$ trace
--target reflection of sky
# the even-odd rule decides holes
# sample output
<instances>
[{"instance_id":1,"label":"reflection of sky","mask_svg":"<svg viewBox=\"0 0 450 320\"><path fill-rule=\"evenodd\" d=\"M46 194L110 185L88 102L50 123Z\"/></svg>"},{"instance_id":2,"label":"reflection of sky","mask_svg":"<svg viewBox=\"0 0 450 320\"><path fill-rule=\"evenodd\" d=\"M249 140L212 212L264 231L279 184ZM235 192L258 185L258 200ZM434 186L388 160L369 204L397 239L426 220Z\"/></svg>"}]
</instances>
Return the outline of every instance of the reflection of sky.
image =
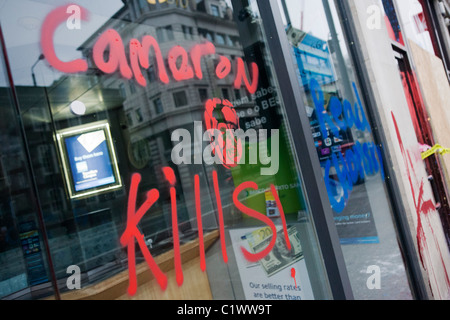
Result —
<instances>
[{"instance_id":1,"label":"reflection of sky","mask_svg":"<svg viewBox=\"0 0 450 320\"><path fill-rule=\"evenodd\" d=\"M8 54L13 72L14 81L16 85L32 85L31 67L37 60L41 52L39 40L40 36L40 28L45 18L52 9L63 4L62 0L0 0L0 18L7 46ZM70 2L87 8L90 13L90 20L86 22L82 21L80 30L70 30L63 24L58 28L54 39L56 51L61 60L68 61L79 58L81 54L76 49L86 38L90 36L116 12L124 5L121 0L78 0ZM322 1L300 0L286 0L293 26L300 29L301 14L303 10L303 30L323 40L328 40L330 36L328 26L323 8ZM45 60L38 63L34 70L38 86L49 85L61 76L55 69L49 67ZM0 77L0 86L5 86L5 80ZM340 38L343 34L337 25ZM227 4L231 6L230 0L226 0Z\"/></svg>"},{"instance_id":2,"label":"reflection of sky","mask_svg":"<svg viewBox=\"0 0 450 320\"><path fill-rule=\"evenodd\" d=\"M329 36L329 31L325 15L323 8L322 1L300 0L285 0L288 9L291 22L294 28L299 29L307 33L310 33L315 36L323 40L327 40ZM302 13L303 11L303 27L301 27ZM280 8L282 8L280 0L278 0L280 4ZM284 18L282 22L285 22Z\"/></svg>"},{"instance_id":3,"label":"reflection of sky","mask_svg":"<svg viewBox=\"0 0 450 320\"><path fill-rule=\"evenodd\" d=\"M46 16L55 8L66 3L59 0L0 0L0 22L2 26L14 79L15 85L32 85L31 68L41 54L40 43L40 28ZM70 30L63 24L58 28L54 39L56 51L61 60L68 61L78 58L82 55L75 49L92 34L123 6L122 0L77 0L72 2L89 10L90 18L88 22L81 21L81 30ZM49 68L45 60L38 63L34 69L38 85L48 85L61 76L53 68ZM0 86L5 86L5 81L1 77Z\"/></svg>"},{"instance_id":4,"label":"reflection of sky","mask_svg":"<svg viewBox=\"0 0 450 320\"><path fill-rule=\"evenodd\" d=\"M289 17L294 28L299 29L320 39L326 41L330 40L330 31L322 1L314 0L285 0L289 13ZM336 30L340 43L343 44L344 40L343 32L340 26L338 17L333 1L329 1ZM348 56L347 50L345 45L341 45L341 49L344 57ZM278 0L284 23L286 24L281 4L281 0Z\"/></svg>"}]
</instances>

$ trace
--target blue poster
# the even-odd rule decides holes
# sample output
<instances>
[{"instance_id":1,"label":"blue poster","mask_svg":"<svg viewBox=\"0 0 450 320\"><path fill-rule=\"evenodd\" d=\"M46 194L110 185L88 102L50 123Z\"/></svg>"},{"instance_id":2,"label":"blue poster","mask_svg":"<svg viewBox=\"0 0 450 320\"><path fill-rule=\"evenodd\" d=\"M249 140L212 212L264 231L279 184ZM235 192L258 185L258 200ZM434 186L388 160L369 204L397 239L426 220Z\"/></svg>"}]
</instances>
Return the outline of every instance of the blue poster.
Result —
<instances>
[{"instance_id":1,"label":"blue poster","mask_svg":"<svg viewBox=\"0 0 450 320\"><path fill-rule=\"evenodd\" d=\"M65 143L68 159L73 180L73 185L75 192L83 191L116 183L116 179L114 171L104 130L103 129L95 131L65 138Z\"/></svg>"},{"instance_id":2,"label":"blue poster","mask_svg":"<svg viewBox=\"0 0 450 320\"><path fill-rule=\"evenodd\" d=\"M343 82L335 74L329 42L316 37L303 31L290 27L287 32L292 45L293 54L298 66L298 74L299 83L310 97L306 109L312 134L319 159L324 172L324 176L329 194L328 194L333 211L333 216L341 244L361 244L378 243L379 239L365 184L364 175L359 176L349 189L341 181L336 168L347 167L347 162L343 162L346 157L347 151L355 146L355 142L351 128L331 130L329 124L325 124L325 129L321 130L321 123L319 115L324 113L331 114L330 102L334 98L340 101L345 100L340 95L338 88L339 83ZM313 96L319 93L323 98L320 104ZM337 203L343 204L339 211L332 205ZM322 109L321 114L317 110L319 105ZM316 89L310 84L316 83ZM327 171L327 163L330 164Z\"/></svg>"}]
</instances>

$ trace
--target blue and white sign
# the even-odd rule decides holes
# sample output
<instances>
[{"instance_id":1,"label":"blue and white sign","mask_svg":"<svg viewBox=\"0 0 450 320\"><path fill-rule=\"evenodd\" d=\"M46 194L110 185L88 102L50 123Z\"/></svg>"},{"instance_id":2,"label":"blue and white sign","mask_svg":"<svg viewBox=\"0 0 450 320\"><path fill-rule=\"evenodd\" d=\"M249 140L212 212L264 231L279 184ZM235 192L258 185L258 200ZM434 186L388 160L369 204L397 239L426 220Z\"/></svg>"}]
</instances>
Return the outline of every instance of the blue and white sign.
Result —
<instances>
[{"instance_id":1,"label":"blue and white sign","mask_svg":"<svg viewBox=\"0 0 450 320\"><path fill-rule=\"evenodd\" d=\"M110 137L109 126L107 123L103 123L95 125L64 132L58 134L58 139L62 152L65 157L64 165L64 169L71 197L75 197L95 193L116 187L121 185L114 152Z\"/></svg>"}]
</instances>

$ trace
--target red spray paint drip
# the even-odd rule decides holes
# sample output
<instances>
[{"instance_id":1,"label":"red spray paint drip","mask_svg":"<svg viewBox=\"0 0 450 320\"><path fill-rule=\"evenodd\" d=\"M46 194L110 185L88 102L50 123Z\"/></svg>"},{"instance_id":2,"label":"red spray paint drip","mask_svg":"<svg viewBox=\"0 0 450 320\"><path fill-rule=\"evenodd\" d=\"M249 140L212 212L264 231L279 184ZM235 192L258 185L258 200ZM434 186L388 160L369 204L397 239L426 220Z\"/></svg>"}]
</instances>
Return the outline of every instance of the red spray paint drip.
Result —
<instances>
[{"instance_id":1,"label":"red spray paint drip","mask_svg":"<svg viewBox=\"0 0 450 320\"><path fill-rule=\"evenodd\" d=\"M295 286L295 288L297 288L297 284L296 280L295 276L296 278L296 272L295 268L292 268L291 271L291 276L294 280Z\"/></svg>"},{"instance_id":2,"label":"red spray paint drip","mask_svg":"<svg viewBox=\"0 0 450 320\"><path fill-rule=\"evenodd\" d=\"M180 247L179 233L178 222L177 210L176 195L176 189L174 186L176 182L175 174L172 168L168 167L163 167L163 173L167 181L171 184L170 193L171 205L172 229L174 252L174 264L177 284L180 286L183 284L184 278L182 268L181 256Z\"/></svg>"},{"instance_id":3,"label":"red spray paint drip","mask_svg":"<svg viewBox=\"0 0 450 320\"><path fill-rule=\"evenodd\" d=\"M435 278L435 283L439 282L435 275L434 270L430 270L426 263L424 258L425 256L431 259L427 240L424 229L424 222L422 218L427 222L431 231L433 231L430 220L430 214L436 211L436 207L431 199L425 200L424 197L424 181L422 180L419 184L418 191L411 178L416 176L410 151L405 149L394 113L391 112L402 155L404 160L408 178L417 216L417 225L416 236L420 260L423 268L429 272L430 276ZM438 241L434 232L432 234L434 239L435 245L439 253L441 263L444 270L446 285L449 290L450 286L450 281L449 276Z\"/></svg>"},{"instance_id":4,"label":"red spray paint drip","mask_svg":"<svg viewBox=\"0 0 450 320\"><path fill-rule=\"evenodd\" d=\"M219 222L219 226L220 238L222 253L224 262L228 264L228 258L226 248L225 235L224 222L223 211L218 181L218 176L216 171L212 171L213 179L214 190L216 198Z\"/></svg>"},{"instance_id":5,"label":"red spray paint drip","mask_svg":"<svg viewBox=\"0 0 450 320\"><path fill-rule=\"evenodd\" d=\"M199 175L195 175L194 180L195 203L196 209L197 224L199 237L199 241L200 263L200 267L203 272L206 270L206 262L205 255L204 240L201 209L200 186L200 182Z\"/></svg>"}]
</instances>

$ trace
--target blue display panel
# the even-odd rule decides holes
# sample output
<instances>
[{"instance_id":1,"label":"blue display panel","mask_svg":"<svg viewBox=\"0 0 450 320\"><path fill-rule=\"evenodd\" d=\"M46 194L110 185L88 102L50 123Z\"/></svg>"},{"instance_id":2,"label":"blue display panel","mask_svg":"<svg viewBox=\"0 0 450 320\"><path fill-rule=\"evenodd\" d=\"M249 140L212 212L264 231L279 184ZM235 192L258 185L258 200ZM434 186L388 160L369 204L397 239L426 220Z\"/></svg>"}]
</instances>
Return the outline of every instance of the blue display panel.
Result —
<instances>
[{"instance_id":1,"label":"blue display panel","mask_svg":"<svg viewBox=\"0 0 450 320\"><path fill-rule=\"evenodd\" d=\"M121 186L115 153L111 141L108 122L100 122L92 125L69 129L58 133L58 141L63 159L63 167L69 193L72 198L90 195L107 190L114 189Z\"/></svg>"}]
</instances>

